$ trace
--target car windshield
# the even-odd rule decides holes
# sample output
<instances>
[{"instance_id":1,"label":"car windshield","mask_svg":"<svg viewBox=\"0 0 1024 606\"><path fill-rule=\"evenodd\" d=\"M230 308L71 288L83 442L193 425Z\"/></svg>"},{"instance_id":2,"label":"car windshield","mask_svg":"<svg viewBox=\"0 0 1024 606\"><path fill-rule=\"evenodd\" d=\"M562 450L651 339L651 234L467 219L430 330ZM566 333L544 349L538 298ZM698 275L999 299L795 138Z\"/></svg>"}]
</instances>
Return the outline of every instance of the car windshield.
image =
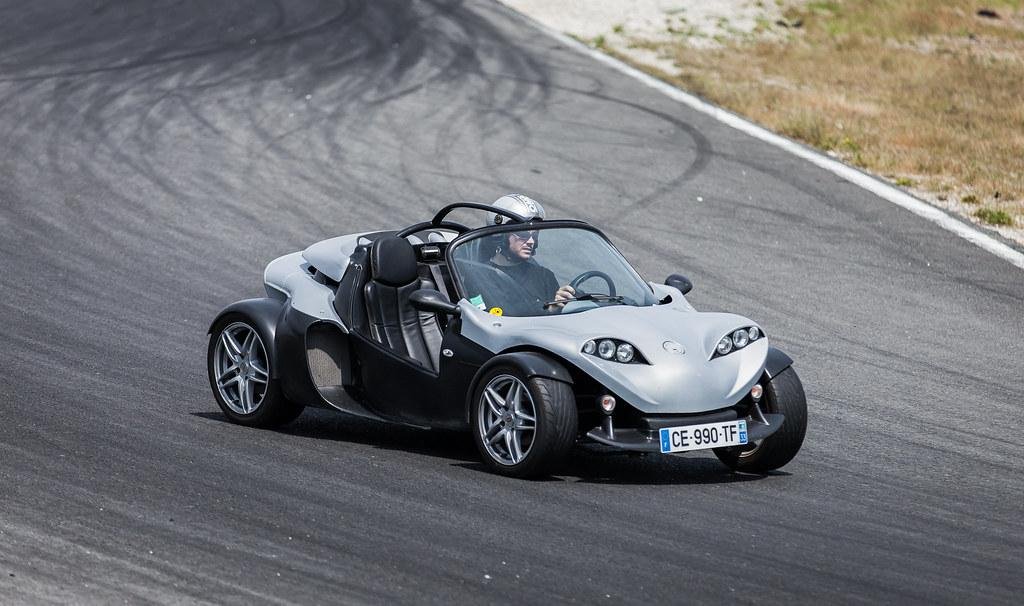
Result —
<instances>
[{"instance_id":1,"label":"car windshield","mask_svg":"<svg viewBox=\"0 0 1024 606\"><path fill-rule=\"evenodd\" d=\"M461 287L460 294L473 304L493 314L509 316L537 316L555 313L576 313L599 307L615 305L646 306L656 304L656 299L652 290L614 247L595 231L578 227L545 227L531 224L528 229L509 230L480 235L457 244L451 251L451 265Z\"/></svg>"}]
</instances>

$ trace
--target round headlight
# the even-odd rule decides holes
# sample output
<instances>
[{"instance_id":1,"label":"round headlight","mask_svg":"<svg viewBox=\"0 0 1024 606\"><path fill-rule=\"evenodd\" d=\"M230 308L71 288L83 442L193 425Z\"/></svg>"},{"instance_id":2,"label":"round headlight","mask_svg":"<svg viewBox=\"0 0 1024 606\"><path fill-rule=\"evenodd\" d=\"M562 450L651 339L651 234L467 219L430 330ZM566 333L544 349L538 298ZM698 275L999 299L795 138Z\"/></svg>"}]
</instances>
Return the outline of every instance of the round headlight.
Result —
<instances>
[{"instance_id":1,"label":"round headlight","mask_svg":"<svg viewBox=\"0 0 1024 606\"><path fill-rule=\"evenodd\" d=\"M598 345L598 355L603 358L610 360L615 356L616 350L616 345L612 340L604 339Z\"/></svg>"},{"instance_id":2,"label":"round headlight","mask_svg":"<svg viewBox=\"0 0 1024 606\"><path fill-rule=\"evenodd\" d=\"M628 363L632 361L635 353L632 345L625 343L619 345L616 351L616 359L622 363Z\"/></svg>"},{"instance_id":3,"label":"round headlight","mask_svg":"<svg viewBox=\"0 0 1024 606\"><path fill-rule=\"evenodd\" d=\"M761 334L759 328L755 326L748 329L749 340L754 341L760 338Z\"/></svg>"},{"instance_id":4,"label":"round headlight","mask_svg":"<svg viewBox=\"0 0 1024 606\"><path fill-rule=\"evenodd\" d=\"M732 350L733 346L732 339L728 336L724 336L719 342L715 350L721 355L728 354Z\"/></svg>"},{"instance_id":5,"label":"round headlight","mask_svg":"<svg viewBox=\"0 0 1024 606\"><path fill-rule=\"evenodd\" d=\"M732 338L734 345L737 349L741 348L745 346L749 343L749 337L747 331L743 329L739 329L732 334Z\"/></svg>"},{"instance_id":6,"label":"round headlight","mask_svg":"<svg viewBox=\"0 0 1024 606\"><path fill-rule=\"evenodd\" d=\"M594 354L597 349L597 343L593 340L588 340L584 345L582 351L587 354Z\"/></svg>"}]
</instances>

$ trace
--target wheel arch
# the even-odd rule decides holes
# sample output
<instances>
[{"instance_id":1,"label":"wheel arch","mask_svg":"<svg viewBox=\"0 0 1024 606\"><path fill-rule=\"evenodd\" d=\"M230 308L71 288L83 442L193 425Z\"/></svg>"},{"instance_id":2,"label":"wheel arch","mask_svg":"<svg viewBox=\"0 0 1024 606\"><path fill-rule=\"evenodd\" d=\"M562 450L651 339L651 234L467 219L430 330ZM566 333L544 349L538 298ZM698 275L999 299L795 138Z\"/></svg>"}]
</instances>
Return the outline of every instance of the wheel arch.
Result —
<instances>
[{"instance_id":1,"label":"wheel arch","mask_svg":"<svg viewBox=\"0 0 1024 606\"><path fill-rule=\"evenodd\" d=\"M214 319L209 326L207 334L211 336L219 324L223 322L226 317L233 314L243 315L251 320L265 341L265 347L270 360L272 377L276 379L280 377L279 355L277 350L276 333L279 320L285 309L285 304L280 301L269 298L257 298L239 301L232 304L223 309Z\"/></svg>"},{"instance_id":2,"label":"wheel arch","mask_svg":"<svg viewBox=\"0 0 1024 606\"><path fill-rule=\"evenodd\" d=\"M773 346L769 346L766 358L764 371L770 380L792 365L793 361L788 355L781 350Z\"/></svg>"},{"instance_id":3,"label":"wheel arch","mask_svg":"<svg viewBox=\"0 0 1024 606\"><path fill-rule=\"evenodd\" d=\"M507 364L520 369L528 378L540 377L547 378L571 385L575 384L573 376L566 364L555 356L539 350L516 350L504 352L493 357L479 368L472 379L466 394L464 416L469 424L473 398L481 379L497 365Z\"/></svg>"}]
</instances>

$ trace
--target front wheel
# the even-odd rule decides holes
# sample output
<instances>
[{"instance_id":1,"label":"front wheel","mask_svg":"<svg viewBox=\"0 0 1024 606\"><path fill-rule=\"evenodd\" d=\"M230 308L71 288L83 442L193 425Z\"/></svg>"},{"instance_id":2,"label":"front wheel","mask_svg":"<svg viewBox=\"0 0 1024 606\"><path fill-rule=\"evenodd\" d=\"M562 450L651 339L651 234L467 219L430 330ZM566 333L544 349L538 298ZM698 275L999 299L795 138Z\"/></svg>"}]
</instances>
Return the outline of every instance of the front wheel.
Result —
<instances>
[{"instance_id":1,"label":"front wheel","mask_svg":"<svg viewBox=\"0 0 1024 606\"><path fill-rule=\"evenodd\" d=\"M766 385L764 398L761 403L767 413L782 413L785 417L782 427L770 436L756 443L744 447L722 448L714 450L715 455L726 465L735 471L761 473L781 468L793 459L802 446L806 430L807 418L806 398L800 381L795 371L790 366L778 374Z\"/></svg>"},{"instance_id":2,"label":"front wheel","mask_svg":"<svg viewBox=\"0 0 1024 606\"><path fill-rule=\"evenodd\" d=\"M218 404L229 420L243 425L259 427L275 427L288 423L300 415L304 407L288 400L281 391L279 380L275 378L265 343L268 337L257 328L258 324L243 314L230 314L217 323L212 331L208 347L208 373L211 386Z\"/></svg>"},{"instance_id":3,"label":"front wheel","mask_svg":"<svg viewBox=\"0 0 1024 606\"><path fill-rule=\"evenodd\" d=\"M577 414L573 392L568 384L551 379L539 377L527 377L518 369L511 366L498 366L483 376L475 391L471 416L474 440L487 465L499 474L517 477L533 477L546 473L569 452L574 442L577 430Z\"/></svg>"}]
</instances>

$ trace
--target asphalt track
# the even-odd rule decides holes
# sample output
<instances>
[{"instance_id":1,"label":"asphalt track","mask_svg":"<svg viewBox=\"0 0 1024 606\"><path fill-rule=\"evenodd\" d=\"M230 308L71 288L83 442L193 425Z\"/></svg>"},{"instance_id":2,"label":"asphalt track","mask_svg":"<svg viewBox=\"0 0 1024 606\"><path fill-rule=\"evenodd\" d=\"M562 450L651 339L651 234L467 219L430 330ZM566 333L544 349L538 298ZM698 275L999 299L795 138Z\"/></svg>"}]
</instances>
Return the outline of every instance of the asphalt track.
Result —
<instances>
[{"instance_id":1,"label":"asphalt track","mask_svg":"<svg viewBox=\"0 0 1024 606\"><path fill-rule=\"evenodd\" d=\"M0 602L113 602L619 603L816 602L1019 603L1024 586L1024 422L1024 275L1007 263L829 174L685 108L534 31L524 20L490 2L67 2L5 2L0 13ZM390 426L312 410L283 431L257 431L225 423L209 391L204 368L207 323L224 304L261 293L261 270L268 260L328 236L413 222L453 199L487 201L512 190L542 199L552 214L598 222L650 280L680 270L697 284L690 300L700 309L733 311L757 319L794 359L810 398L809 436L798 458L777 475L733 475L710 456L632 458L582 449L547 481L506 480L483 471L469 437Z\"/></svg>"}]
</instances>

